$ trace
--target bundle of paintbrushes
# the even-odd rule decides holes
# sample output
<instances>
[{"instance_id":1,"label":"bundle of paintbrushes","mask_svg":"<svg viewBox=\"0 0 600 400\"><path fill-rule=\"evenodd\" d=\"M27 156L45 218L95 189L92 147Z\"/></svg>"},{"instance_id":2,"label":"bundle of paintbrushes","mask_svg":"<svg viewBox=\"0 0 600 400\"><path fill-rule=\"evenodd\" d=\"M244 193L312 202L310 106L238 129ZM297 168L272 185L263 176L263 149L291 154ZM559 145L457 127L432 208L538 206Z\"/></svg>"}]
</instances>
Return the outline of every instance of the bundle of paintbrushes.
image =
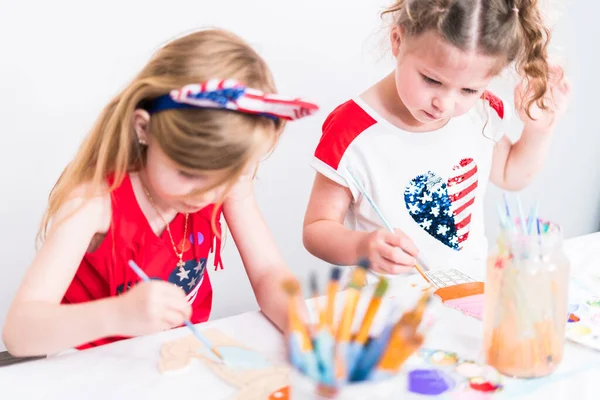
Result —
<instances>
[{"instance_id":1,"label":"bundle of paintbrushes","mask_svg":"<svg viewBox=\"0 0 600 400\"><path fill-rule=\"evenodd\" d=\"M290 295L289 312L289 359L292 366L319 386L334 390L346 385L356 382L384 380L397 374L403 364L423 343L423 336L420 327L424 312L431 298L431 292L425 292L414 307L403 314L399 320L394 321L395 307L386 319L386 325L376 337L371 336L371 329L377 313L382 311L381 303L388 288L388 281L381 277L368 303L367 309L359 325L355 318L360 298L366 291L365 286L368 263L364 260L353 270L349 286L345 294L344 305L339 323L334 324L334 304L340 276L340 268L333 268L327 288L326 306L318 310L318 323L316 328L311 328L300 319L298 307L301 300L299 283L294 280L284 282L284 289ZM311 284L313 295L318 293L314 279ZM353 325L358 325L357 331L352 332Z\"/></svg>"},{"instance_id":2,"label":"bundle of paintbrushes","mask_svg":"<svg viewBox=\"0 0 600 400\"><path fill-rule=\"evenodd\" d=\"M517 199L517 214L513 213L506 198L504 208L499 208L501 229L498 239L498 250L490 255L488 261L484 308L485 346L488 363L507 375L519 377L537 377L553 372L562 359L568 299L569 263L563 252L560 230L556 225L542 222L537 216L538 206L534 206L526 219L523 214L521 202Z\"/></svg>"}]
</instances>

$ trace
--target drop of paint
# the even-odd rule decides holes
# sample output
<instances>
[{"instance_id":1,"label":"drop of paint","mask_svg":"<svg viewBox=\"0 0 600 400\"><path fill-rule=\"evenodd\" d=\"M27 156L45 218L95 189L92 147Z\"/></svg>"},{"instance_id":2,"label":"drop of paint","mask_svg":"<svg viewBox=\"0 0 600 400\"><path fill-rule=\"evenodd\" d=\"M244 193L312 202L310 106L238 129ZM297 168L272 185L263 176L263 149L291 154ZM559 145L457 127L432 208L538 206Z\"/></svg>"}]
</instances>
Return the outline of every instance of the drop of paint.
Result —
<instances>
[{"instance_id":1,"label":"drop of paint","mask_svg":"<svg viewBox=\"0 0 600 400\"><path fill-rule=\"evenodd\" d=\"M570 314L569 317L568 322L570 323L579 322L580 320L581 319L574 314Z\"/></svg>"},{"instance_id":2,"label":"drop of paint","mask_svg":"<svg viewBox=\"0 0 600 400\"><path fill-rule=\"evenodd\" d=\"M281 388L274 392L269 396L269 400L288 400L289 398L289 386L284 386L286 387Z\"/></svg>"},{"instance_id":3,"label":"drop of paint","mask_svg":"<svg viewBox=\"0 0 600 400\"><path fill-rule=\"evenodd\" d=\"M438 395L454 388L455 387L455 383L451 377L442 371L434 370L414 370L409 373L409 383L408 387L410 392L426 395Z\"/></svg>"},{"instance_id":4,"label":"drop of paint","mask_svg":"<svg viewBox=\"0 0 600 400\"><path fill-rule=\"evenodd\" d=\"M585 302L591 307L596 308L600 308L600 300L596 299L592 299Z\"/></svg>"},{"instance_id":5,"label":"drop of paint","mask_svg":"<svg viewBox=\"0 0 600 400\"><path fill-rule=\"evenodd\" d=\"M473 389L480 392L487 392L485 393L495 392L501 389L503 386L498 383L488 381L482 378L472 378L469 382L469 386Z\"/></svg>"}]
</instances>

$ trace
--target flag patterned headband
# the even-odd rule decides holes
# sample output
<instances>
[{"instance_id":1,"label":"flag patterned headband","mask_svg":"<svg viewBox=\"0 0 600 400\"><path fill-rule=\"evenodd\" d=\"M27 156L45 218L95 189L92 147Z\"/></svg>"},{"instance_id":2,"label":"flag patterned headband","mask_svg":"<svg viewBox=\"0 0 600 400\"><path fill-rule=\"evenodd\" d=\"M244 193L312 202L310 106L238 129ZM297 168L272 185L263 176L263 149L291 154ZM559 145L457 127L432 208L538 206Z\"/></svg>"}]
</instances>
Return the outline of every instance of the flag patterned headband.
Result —
<instances>
[{"instance_id":1,"label":"flag patterned headband","mask_svg":"<svg viewBox=\"0 0 600 400\"><path fill-rule=\"evenodd\" d=\"M223 80L213 79L200 84L189 84L178 90L174 90L153 100L146 109L151 115L164 110L186 108L204 108L225 109L240 112L265 116L275 119L297 120L318 111L318 105L295 98L288 98L275 94L266 94L259 90L246 87L239 82L231 79Z\"/></svg>"}]
</instances>

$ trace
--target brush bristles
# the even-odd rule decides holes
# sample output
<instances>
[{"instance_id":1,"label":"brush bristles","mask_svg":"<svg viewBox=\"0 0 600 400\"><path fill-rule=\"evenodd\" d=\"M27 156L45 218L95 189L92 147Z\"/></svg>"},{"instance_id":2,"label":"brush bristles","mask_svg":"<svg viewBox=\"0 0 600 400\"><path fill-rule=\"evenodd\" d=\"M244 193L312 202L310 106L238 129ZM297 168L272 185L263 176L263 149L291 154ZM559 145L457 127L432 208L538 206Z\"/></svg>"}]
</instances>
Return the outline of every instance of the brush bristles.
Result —
<instances>
[{"instance_id":1,"label":"brush bristles","mask_svg":"<svg viewBox=\"0 0 600 400\"><path fill-rule=\"evenodd\" d=\"M370 267L370 263L368 259L361 259L357 265L361 268L365 270L368 270Z\"/></svg>"},{"instance_id":2,"label":"brush bristles","mask_svg":"<svg viewBox=\"0 0 600 400\"><path fill-rule=\"evenodd\" d=\"M339 281L339 280L341 276L341 268L337 267L333 267L331 271L330 279L333 281Z\"/></svg>"},{"instance_id":3,"label":"brush bristles","mask_svg":"<svg viewBox=\"0 0 600 400\"><path fill-rule=\"evenodd\" d=\"M310 286L311 294L314 295L318 295L319 291L318 287L318 283L317 274L314 272L312 272L310 276Z\"/></svg>"},{"instance_id":4,"label":"brush bristles","mask_svg":"<svg viewBox=\"0 0 600 400\"><path fill-rule=\"evenodd\" d=\"M348 287L351 288L359 290L366 284L366 271L361 268L362 269L357 269L353 271L350 282L349 281Z\"/></svg>"},{"instance_id":5,"label":"brush bristles","mask_svg":"<svg viewBox=\"0 0 600 400\"><path fill-rule=\"evenodd\" d=\"M290 296L294 296L298 294L300 291L300 286L297 280L293 279L287 279L282 283L282 287L285 292Z\"/></svg>"},{"instance_id":6,"label":"brush bristles","mask_svg":"<svg viewBox=\"0 0 600 400\"><path fill-rule=\"evenodd\" d=\"M380 278L380 279L374 293L375 298L376 297L383 297L388 288L389 284L388 280L385 278Z\"/></svg>"},{"instance_id":7,"label":"brush bristles","mask_svg":"<svg viewBox=\"0 0 600 400\"><path fill-rule=\"evenodd\" d=\"M423 303L421 304L427 305L432 301L433 297L431 291L426 291L428 292L423 293L418 303Z\"/></svg>"}]
</instances>

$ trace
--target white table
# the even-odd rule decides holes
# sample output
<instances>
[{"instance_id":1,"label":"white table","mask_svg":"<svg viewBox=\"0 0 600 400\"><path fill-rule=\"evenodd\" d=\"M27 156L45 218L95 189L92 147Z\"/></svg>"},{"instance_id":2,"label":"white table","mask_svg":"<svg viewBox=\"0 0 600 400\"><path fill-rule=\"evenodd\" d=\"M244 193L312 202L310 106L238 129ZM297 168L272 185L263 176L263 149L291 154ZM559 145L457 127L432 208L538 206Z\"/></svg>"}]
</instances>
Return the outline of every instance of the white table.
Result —
<instances>
[{"instance_id":1,"label":"white table","mask_svg":"<svg viewBox=\"0 0 600 400\"><path fill-rule=\"evenodd\" d=\"M0 368L0 398L5 399L152 399L183 398L187 396L197 399L227 399L234 394L235 390L222 382L206 367L199 363L186 373L173 376L163 376L156 370L160 347L165 341L190 334L186 327L154 335L119 342L86 351L65 353L42 360ZM534 399L600 399L598 384L600 376L600 353L571 343L567 341L565 357L557 372L545 380L544 386L537 388L536 381L517 382L521 389L519 398ZM203 324L202 328L215 327L244 344L263 353L272 360L284 360L283 341L276 329L258 311ZM445 308L439 321L429 335L426 343L427 347L452 350L464 357L479 358L481 349L481 322L454 310ZM569 257L576 269L597 267L600 272L600 232L568 240L566 246ZM588 370L570 372L584 367ZM499 398L507 398L507 392Z\"/></svg>"}]
</instances>

